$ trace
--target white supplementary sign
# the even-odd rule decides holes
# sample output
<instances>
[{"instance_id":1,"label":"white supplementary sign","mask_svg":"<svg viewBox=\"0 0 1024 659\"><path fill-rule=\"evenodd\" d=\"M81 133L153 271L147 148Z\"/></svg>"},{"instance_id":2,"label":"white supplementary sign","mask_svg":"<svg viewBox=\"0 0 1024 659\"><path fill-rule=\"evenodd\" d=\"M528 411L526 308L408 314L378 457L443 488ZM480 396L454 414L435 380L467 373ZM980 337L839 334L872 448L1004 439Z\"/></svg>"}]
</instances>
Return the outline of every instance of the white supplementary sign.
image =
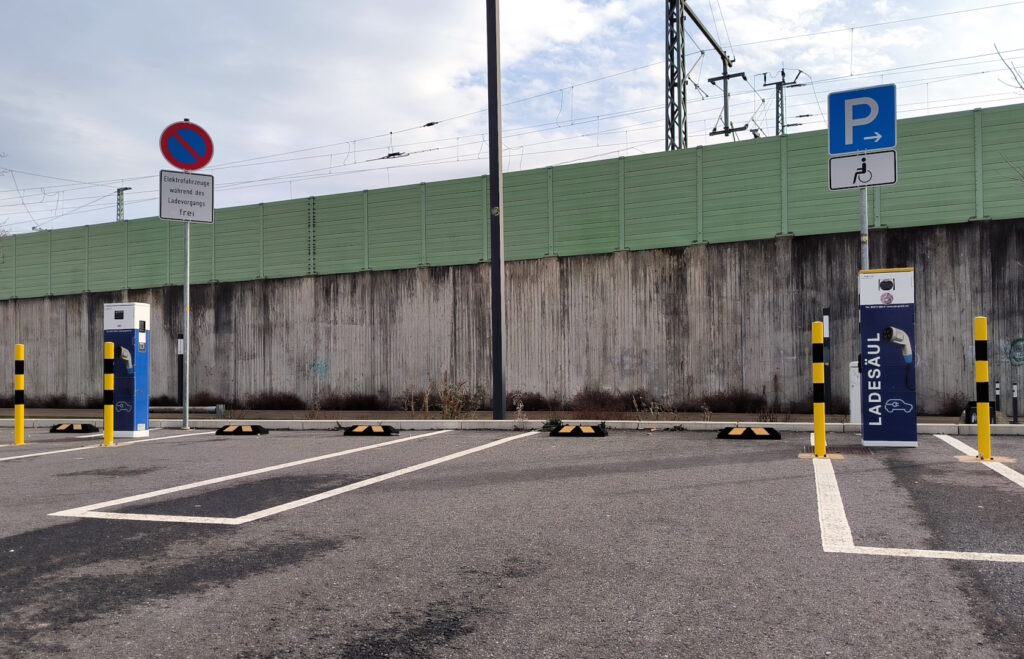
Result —
<instances>
[{"instance_id":1,"label":"white supplementary sign","mask_svg":"<svg viewBox=\"0 0 1024 659\"><path fill-rule=\"evenodd\" d=\"M846 156L833 157L829 159L829 186L831 190L893 184L897 183L897 172L896 151L890 150L864 153Z\"/></svg>"},{"instance_id":2,"label":"white supplementary sign","mask_svg":"<svg viewBox=\"0 0 1024 659\"><path fill-rule=\"evenodd\" d=\"M162 219L192 222L212 223L214 219L214 176L176 171L160 170L160 215Z\"/></svg>"}]
</instances>

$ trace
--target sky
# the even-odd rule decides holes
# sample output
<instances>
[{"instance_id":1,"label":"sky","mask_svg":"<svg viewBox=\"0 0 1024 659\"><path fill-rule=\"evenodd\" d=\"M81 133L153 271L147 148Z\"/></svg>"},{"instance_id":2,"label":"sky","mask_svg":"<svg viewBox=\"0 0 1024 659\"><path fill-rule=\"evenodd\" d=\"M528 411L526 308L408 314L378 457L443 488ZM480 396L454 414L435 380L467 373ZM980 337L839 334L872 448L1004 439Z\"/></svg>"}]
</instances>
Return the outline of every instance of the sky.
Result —
<instances>
[{"instance_id":1,"label":"sky","mask_svg":"<svg viewBox=\"0 0 1024 659\"><path fill-rule=\"evenodd\" d=\"M157 143L164 128L187 117L211 134L215 155L202 173L215 175L217 208L482 175L488 170L486 25L484 0L379 1L178 0L160 3L133 0L7 2L0 27L0 231L11 234L115 221L117 188L124 187L126 220L158 216L158 171L170 168ZM824 130L828 93L893 82L896 86L899 119L1024 102L1024 91L1008 66L1024 71L1024 1L870 0L694 0L688 5L735 62L729 72L747 74L730 82L730 120L768 137L775 134L775 88L764 86L785 77L801 85L786 89L786 131ZM505 0L500 5L503 120L503 168L505 172L661 151L665 149L665 12L663 0ZM715 137L707 134L722 127L723 91L707 79L723 74L720 56L691 20L685 22L689 147L756 138L751 130Z\"/></svg>"}]
</instances>

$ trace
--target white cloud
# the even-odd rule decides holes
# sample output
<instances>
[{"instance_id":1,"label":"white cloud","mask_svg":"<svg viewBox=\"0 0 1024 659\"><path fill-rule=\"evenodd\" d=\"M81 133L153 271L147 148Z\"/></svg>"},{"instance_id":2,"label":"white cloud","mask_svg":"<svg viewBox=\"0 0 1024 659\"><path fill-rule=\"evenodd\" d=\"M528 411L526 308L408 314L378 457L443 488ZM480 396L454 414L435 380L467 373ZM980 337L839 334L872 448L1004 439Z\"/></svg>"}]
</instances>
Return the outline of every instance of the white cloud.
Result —
<instances>
[{"instance_id":1,"label":"white cloud","mask_svg":"<svg viewBox=\"0 0 1024 659\"><path fill-rule=\"evenodd\" d=\"M173 5L111 0L100 3L7 3L4 40L0 40L0 152L7 153L0 166L75 180L97 181L150 176L130 185L129 215L154 215L155 173L165 165L157 148L157 137L165 125L188 115L211 131L217 147L213 165L325 145L336 145L276 158L274 164L217 170L219 203L229 205L484 173L482 134L486 127L486 61L484 4L476 0L430 3L389 0L367 3L298 0L293 2L180 0ZM848 0L716 0L690 4L737 59L734 71L746 71L751 82L731 84L734 120L740 124L752 115L771 126L773 93L755 74L805 71L815 85L788 90L788 113L807 128L823 128L820 108L828 91L884 81L897 82L901 107L912 113L1018 99L992 49L993 41L1019 62L1024 60L1019 26L1024 23L1024 7L1017 5L848 31L850 27L964 9L952 0L855 3ZM504 108L506 128L533 126L532 132L506 141L520 150L510 166L541 166L608 152L628 136L630 153L645 140L649 151L661 148L664 90L663 0L508 0L502 3L503 98L506 103L554 91ZM722 110L721 93L706 80L721 71L718 59L690 23L686 27L707 55L687 60L708 100L690 90L691 144L703 143ZM24 221L9 177L0 177L0 221ZM60 182L19 175L19 183L38 198ZM988 53L986 61L970 60L903 72L894 68ZM62 217L54 226L111 219L105 214ZM322 168L343 175L305 180L296 173ZM366 163L393 148L413 154L405 158ZM72 192L83 200L108 193L105 187ZM232 190L232 182L279 179ZM460 116L427 129L416 126ZM593 150L564 151L590 143ZM360 164L353 167L353 140Z\"/></svg>"}]
</instances>

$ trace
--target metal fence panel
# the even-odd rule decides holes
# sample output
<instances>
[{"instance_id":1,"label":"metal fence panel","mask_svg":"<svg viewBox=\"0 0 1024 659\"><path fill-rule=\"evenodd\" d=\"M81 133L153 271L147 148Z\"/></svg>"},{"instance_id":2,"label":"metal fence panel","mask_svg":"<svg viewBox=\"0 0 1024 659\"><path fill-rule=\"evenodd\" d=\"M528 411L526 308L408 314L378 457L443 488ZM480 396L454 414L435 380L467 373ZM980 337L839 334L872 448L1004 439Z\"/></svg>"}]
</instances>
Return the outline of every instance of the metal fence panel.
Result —
<instances>
[{"instance_id":1,"label":"metal fence panel","mask_svg":"<svg viewBox=\"0 0 1024 659\"><path fill-rule=\"evenodd\" d=\"M380 190L370 190L368 195L369 248L371 269L395 269L417 267L422 261L422 193L419 185L412 185Z\"/></svg>"},{"instance_id":2,"label":"metal fence panel","mask_svg":"<svg viewBox=\"0 0 1024 659\"><path fill-rule=\"evenodd\" d=\"M779 164L779 146L776 140L750 140L703 149L703 239L709 242L729 242L770 238L781 233L781 180Z\"/></svg>"},{"instance_id":3,"label":"metal fence panel","mask_svg":"<svg viewBox=\"0 0 1024 659\"><path fill-rule=\"evenodd\" d=\"M503 176L504 223L505 231L505 256L508 261L538 258L554 254L554 241L551 221L552 207L550 194L553 171L551 167L537 170L510 173ZM485 186L481 221L490 233L487 214L489 194ZM490 260L489 251L482 256L483 260ZM488 240L482 242L485 248L489 249L489 235ZM489 179L484 177L485 185Z\"/></svg>"},{"instance_id":4,"label":"metal fence panel","mask_svg":"<svg viewBox=\"0 0 1024 659\"><path fill-rule=\"evenodd\" d=\"M52 295L74 294L88 289L88 243L89 227L77 227L52 233L50 249L52 261L50 290Z\"/></svg>"},{"instance_id":5,"label":"metal fence panel","mask_svg":"<svg viewBox=\"0 0 1024 659\"><path fill-rule=\"evenodd\" d=\"M168 283L167 242L167 221L157 218L125 221L127 236L128 251L127 256L128 288L150 288L164 286Z\"/></svg>"},{"instance_id":6,"label":"metal fence panel","mask_svg":"<svg viewBox=\"0 0 1024 659\"><path fill-rule=\"evenodd\" d=\"M623 189L624 235L625 247L632 250L688 245L697 241L697 149L687 149L678 151L623 158L624 172Z\"/></svg>"},{"instance_id":7,"label":"metal fence panel","mask_svg":"<svg viewBox=\"0 0 1024 659\"><path fill-rule=\"evenodd\" d=\"M982 110L983 150L982 166L983 183L984 215L996 219L1020 218L1024 213L1024 140L1024 112L1021 105Z\"/></svg>"},{"instance_id":8,"label":"metal fence panel","mask_svg":"<svg viewBox=\"0 0 1024 659\"><path fill-rule=\"evenodd\" d=\"M215 252L215 269L217 280L222 282L251 280L262 277L261 264L263 243L262 212L261 204L228 208L215 210L215 233L217 244Z\"/></svg>"},{"instance_id":9,"label":"metal fence panel","mask_svg":"<svg viewBox=\"0 0 1024 659\"><path fill-rule=\"evenodd\" d=\"M50 294L50 274L51 266L50 245L52 230L19 235L17 248L18 252L17 287L18 297L30 297L45 296Z\"/></svg>"},{"instance_id":10,"label":"metal fence panel","mask_svg":"<svg viewBox=\"0 0 1024 659\"><path fill-rule=\"evenodd\" d=\"M364 214L366 195L363 191L318 197L315 200L316 234L315 252L316 274L330 274L359 271L367 267L366 258L366 218Z\"/></svg>"},{"instance_id":11,"label":"metal fence panel","mask_svg":"<svg viewBox=\"0 0 1024 659\"><path fill-rule=\"evenodd\" d=\"M216 249L216 243L215 224L192 223L190 231L190 283L199 284L215 281L214 256Z\"/></svg>"},{"instance_id":12,"label":"metal fence panel","mask_svg":"<svg viewBox=\"0 0 1024 659\"><path fill-rule=\"evenodd\" d=\"M125 266L124 254L126 231L124 222L111 222L90 226L88 234L88 251L89 255L88 272L89 292L118 290L126 287Z\"/></svg>"},{"instance_id":13,"label":"metal fence panel","mask_svg":"<svg viewBox=\"0 0 1024 659\"><path fill-rule=\"evenodd\" d=\"M879 186L881 203L880 216L883 224L893 228L964 222L973 216L975 210L974 121L971 111L954 114L919 118L899 125L898 162L898 184L890 186Z\"/></svg>"},{"instance_id":14,"label":"metal fence panel","mask_svg":"<svg viewBox=\"0 0 1024 659\"><path fill-rule=\"evenodd\" d=\"M313 272L310 237L310 202L308 198L263 204L263 276L269 278L278 278L303 276Z\"/></svg>"},{"instance_id":15,"label":"metal fence panel","mask_svg":"<svg viewBox=\"0 0 1024 659\"><path fill-rule=\"evenodd\" d=\"M860 230L859 191L855 189L833 191L829 189L828 156L825 131L790 135L783 137L786 163L785 174L786 205L783 210L785 231L797 235L808 235L843 232L856 232Z\"/></svg>"},{"instance_id":16,"label":"metal fence panel","mask_svg":"<svg viewBox=\"0 0 1024 659\"><path fill-rule=\"evenodd\" d=\"M557 167L553 172L554 214L554 232L555 252L559 255L576 255L609 252L616 250L619 243L619 166L617 160L611 160Z\"/></svg>"},{"instance_id":17,"label":"metal fence panel","mask_svg":"<svg viewBox=\"0 0 1024 659\"><path fill-rule=\"evenodd\" d=\"M16 283L17 241L17 234L0 238L0 299L10 299L16 297Z\"/></svg>"},{"instance_id":18,"label":"metal fence panel","mask_svg":"<svg viewBox=\"0 0 1024 659\"><path fill-rule=\"evenodd\" d=\"M487 225L485 217L486 207L479 196L480 178L469 178L423 184L423 195L426 244L426 262L430 265L450 265L477 262L480 258L483 233Z\"/></svg>"}]
</instances>

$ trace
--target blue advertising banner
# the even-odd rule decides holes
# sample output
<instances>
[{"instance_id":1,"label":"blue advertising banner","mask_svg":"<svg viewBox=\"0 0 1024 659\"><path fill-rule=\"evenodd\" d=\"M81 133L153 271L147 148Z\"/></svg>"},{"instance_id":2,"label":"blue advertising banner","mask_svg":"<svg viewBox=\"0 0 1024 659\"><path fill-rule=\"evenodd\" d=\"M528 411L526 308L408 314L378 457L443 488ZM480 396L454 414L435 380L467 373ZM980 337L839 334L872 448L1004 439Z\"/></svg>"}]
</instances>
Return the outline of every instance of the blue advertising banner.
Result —
<instances>
[{"instance_id":1,"label":"blue advertising banner","mask_svg":"<svg viewBox=\"0 0 1024 659\"><path fill-rule=\"evenodd\" d=\"M917 419L915 365L914 304L914 281L912 269L862 270L859 279L862 368L861 374L862 440L864 446L917 447Z\"/></svg>"}]
</instances>

